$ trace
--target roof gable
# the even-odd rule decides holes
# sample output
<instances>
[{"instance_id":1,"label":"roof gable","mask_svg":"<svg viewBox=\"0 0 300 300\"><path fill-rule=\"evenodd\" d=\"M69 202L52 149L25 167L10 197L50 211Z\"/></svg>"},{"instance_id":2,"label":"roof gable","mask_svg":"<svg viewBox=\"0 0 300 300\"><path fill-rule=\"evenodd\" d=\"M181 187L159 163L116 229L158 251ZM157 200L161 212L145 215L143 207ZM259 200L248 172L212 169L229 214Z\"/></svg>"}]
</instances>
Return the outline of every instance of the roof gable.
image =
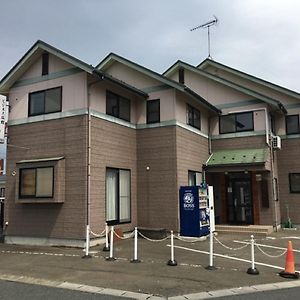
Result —
<instances>
[{"instance_id":1,"label":"roof gable","mask_svg":"<svg viewBox=\"0 0 300 300\"><path fill-rule=\"evenodd\" d=\"M38 40L23 56L3 78L0 82L0 93L7 94L9 90L18 79L21 76L25 73L28 69L44 51L45 51L76 67L103 80L109 81L113 83L131 91L132 92L137 94L142 97L148 97L148 94L113 77L99 70L96 70L93 66L88 64L83 61L76 58L40 40Z\"/></svg>"},{"instance_id":2,"label":"roof gable","mask_svg":"<svg viewBox=\"0 0 300 300\"><path fill-rule=\"evenodd\" d=\"M198 94L187 87L183 84L179 83L151 70L120 56L114 53L111 53L103 59L96 67L99 70L105 71L115 62L117 62L126 65L126 66L144 74L154 79L159 81L164 84L169 86L201 102L205 107L214 112L220 114L221 111Z\"/></svg>"},{"instance_id":3,"label":"roof gable","mask_svg":"<svg viewBox=\"0 0 300 300\"><path fill-rule=\"evenodd\" d=\"M257 77L241 71L228 66L210 59L206 59L196 67L204 71L207 67L211 66L224 70L230 73L249 80L253 82L254 83L264 86L282 93L296 98L300 99L300 93L278 85L273 83Z\"/></svg>"},{"instance_id":4,"label":"roof gable","mask_svg":"<svg viewBox=\"0 0 300 300\"><path fill-rule=\"evenodd\" d=\"M114 62L118 62L127 66L152 78L161 82L162 83L174 88L181 89L185 86L177 82L167 78L156 72L129 60L114 53L111 53L105 57L96 67L96 69L104 71L108 69Z\"/></svg>"},{"instance_id":5,"label":"roof gable","mask_svg":"<svg viewBox=\"0 0 300 300\"><path fill-rule=\"evenodd\" d=\"M0 82L0 91L3 93L7 93L9 89L28 68L41 54L45 51L56 56L65 61L91 74L92 74L94 68L90 65L52 46L40 40L38 40L23 56L12 68L2 79Z\"/></svg>"},{"instance_id":6,"label":"roof gable","mask_svg":"<svg viewBox=\"0 0 300 300\"><path fill-rule=\"evenodd\" d=\"M183 68L187 69L201 76L205 77L214 81L220 83L236 90L243 93L256 98L280 110L286 114L286 110L281 102L275 99L269 97L257 92L240 85L236 84L236 83L220 77L214 75L205 71L200 68L195 67L189 64L179 60L176 62L168 69L163 73L166 76L170 76L175 73L178 69Z\"/></svg>"}]
</instances>

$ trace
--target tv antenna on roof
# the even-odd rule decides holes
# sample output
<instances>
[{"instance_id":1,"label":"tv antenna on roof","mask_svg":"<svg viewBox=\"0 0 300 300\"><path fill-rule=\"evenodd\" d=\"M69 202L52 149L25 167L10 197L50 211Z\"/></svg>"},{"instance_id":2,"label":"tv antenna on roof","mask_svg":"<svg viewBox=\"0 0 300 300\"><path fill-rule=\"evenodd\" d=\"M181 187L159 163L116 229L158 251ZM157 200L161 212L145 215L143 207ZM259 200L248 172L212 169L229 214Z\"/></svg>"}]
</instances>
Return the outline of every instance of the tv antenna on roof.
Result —
<instances>
[{"instance_id":1,"label":"tv antenna on roof","mask_svg":"<svg viewBox=\"0 0 300 300\"><path fill-rule=\"evenodd\" d=\"M217 25L218 21L217 17L215 16L214 15L214 19L203 24L198 26L191 29L189 30L192 31L202 28L207 28L208 40L208 58L211 59L212 59L210 51L210 27L214 25Z\"/></svg>"}]
</instances>

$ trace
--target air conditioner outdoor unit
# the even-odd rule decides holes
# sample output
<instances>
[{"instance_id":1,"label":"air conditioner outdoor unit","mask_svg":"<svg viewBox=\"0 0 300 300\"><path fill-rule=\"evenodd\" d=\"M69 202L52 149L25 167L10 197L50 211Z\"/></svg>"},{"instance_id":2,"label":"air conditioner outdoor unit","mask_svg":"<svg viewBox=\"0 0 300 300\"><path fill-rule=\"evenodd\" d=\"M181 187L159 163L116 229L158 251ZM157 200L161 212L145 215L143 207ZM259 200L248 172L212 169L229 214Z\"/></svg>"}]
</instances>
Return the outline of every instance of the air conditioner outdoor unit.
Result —
<instances>
[{"instance_id":1,"label":"air conditioner outdoor unit","mask_svg":"<svg viewBox=\"0 0 300 300\"><path fill-rule=\"evenodd\" d=\"M272 143L273 149L279 149L280 151L281 147L281 140L280 136L273 136L272 141L273 145Z\"/></svg>"}]
</instances>

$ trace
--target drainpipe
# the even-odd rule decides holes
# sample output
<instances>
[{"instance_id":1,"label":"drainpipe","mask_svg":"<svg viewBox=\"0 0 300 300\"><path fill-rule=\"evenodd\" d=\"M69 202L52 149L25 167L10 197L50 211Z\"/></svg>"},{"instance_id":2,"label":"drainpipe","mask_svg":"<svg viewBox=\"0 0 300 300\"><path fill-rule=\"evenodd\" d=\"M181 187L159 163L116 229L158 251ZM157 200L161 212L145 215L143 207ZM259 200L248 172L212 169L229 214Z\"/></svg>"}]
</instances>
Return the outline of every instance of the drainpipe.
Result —
<instances>
[{"instance_id":1,"label":"drainpipe","mask_svg":"<svg viewBox=\"0 0 300 300\"><path fill-rule=\"evenodd\" d=\"M90 90L91 86L97 83L98 83L104 79L103 75L101 78L95 81L88 84L87 89L87 103L88 115L87 134L87 138L88 142L87 147L87 192L86 219L86 240L85 253L84 257L88 258L91 257L89 253L90 241L90 202L91 178L91 118L90 97Z\"/></svg>"},{"instance_id":2,"label":"drainpipe","mask_svg":"<svg viewBox=\"0 0 300 300\"><path fill-rule=\"evenodd\" d=\"M212 153L211 136L211 126L210 124L212 117L209 117L208 120L208 154L210 155L205 164L202 165L202 182L206 182L206 176L207 164L211 157L212 157Z\"/></svg>"},{"instance_id":3,"label":"drainpipe","mask_svg":"<svg viewBox=\"0 0 300 300\"><path fill-rule=\"evenodd\" d=\"M232 111L227 114L236 113L238 113L254 111L264 111L265 113L265 118L266 138L266 143L268 146L270 153L271 174L271 176L272 196L274 204L274 208L275 226L275 230L277 231L278 220L277 211L277 207L276 202L274 198L274 189L275 191L274 183L275 179L274 172L273 151L273 146L271 141L270 143L270 139L269 137L270 131L269 126L267 109L265 108L258 108L254 109L244 110Z\"/></svg>"}]
</instances>

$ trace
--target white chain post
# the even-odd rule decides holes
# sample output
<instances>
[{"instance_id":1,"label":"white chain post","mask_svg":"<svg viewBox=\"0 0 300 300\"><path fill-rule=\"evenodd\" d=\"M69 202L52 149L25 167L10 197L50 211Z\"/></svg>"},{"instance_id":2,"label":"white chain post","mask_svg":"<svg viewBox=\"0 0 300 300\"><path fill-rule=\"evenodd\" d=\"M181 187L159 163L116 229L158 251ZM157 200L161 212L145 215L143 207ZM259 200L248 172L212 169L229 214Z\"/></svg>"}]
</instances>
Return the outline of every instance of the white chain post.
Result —
<instances>
[{"instance_id":1,"label":"white chain post","mask_svg":"<svg viewBox=\"0 0 300 300\"><path fill-rule=\"evenodd\" d=\"M255 267L254 249L254 237L255 236L251 235L251 268L248 268L247 273L247 274L254 275L258 275L259 273L259 272Z\"/></svg>"},{"instance_id":2,"label":"white chain post","mask_svg":"<svg viewBox=\"0 0 300 300\"><path fill-rule=\"evenodd\" d=\"M89 254L90 240L90 226L88 225L86 225L86 240L85 251L85 255L81 257L84 258L89 258L93 257Z\"/></svg>"},{"instance_id":3,"label":"white chain post","mask_svg":"<svg viewBox=\"0 0 300 300\"><path fill-rule=\"evenodd\" d=\"M205 268L208 270L216 270L216 268L213 264L213 229L211 225L208 227L210 228L210 232L209 237L210 237L210 241L209 246L210 244L209 259L209 265Z\"/></svg>"},{"instance_id":4,"label":"white chain post","mask_svg":"<svg viewBox=\"0 0 300 300\"><path fill-rule=\"evenodd\" d=\"M105 245L103 249L103 251L107 252L110 251L108 240L109 229L107 224L106 222L105 229Z\"/></svg>"},{"instance_id":5,"label":"white chain post","mask_svg":"<svg viewBox=\"0 0 300 300\"><path fill-rule=\"evenodd\" d=\"M171 258L167 263L167 265L172 266L177 266L177 263L174 257L174 238L173 231L171 231Z\"/></svg>"},{"instance_id":6,"label":"white chain post","mask_svg":"<svg viewBox=\"0 0 300 300\"><path fill-rule=\"evenodd\" d=\"M109 261L113 261L116 259L113 256L113 246L114 230L114 226L111 226L110 237L110 254L108 258L105 259Z\"/></svg>"},{"instance_id":7,"label":"white chain post","mask_svg":"<svg viewBox=\"0 0 300 300\"><path fill-rule=\"evenodd\" d=\"M137 250L137 246L138 234L137 227L135 227L134 234L134 257L131 261L131 263L137 263L141 262L138 258Z\"/></svg>"}]
</instances>

